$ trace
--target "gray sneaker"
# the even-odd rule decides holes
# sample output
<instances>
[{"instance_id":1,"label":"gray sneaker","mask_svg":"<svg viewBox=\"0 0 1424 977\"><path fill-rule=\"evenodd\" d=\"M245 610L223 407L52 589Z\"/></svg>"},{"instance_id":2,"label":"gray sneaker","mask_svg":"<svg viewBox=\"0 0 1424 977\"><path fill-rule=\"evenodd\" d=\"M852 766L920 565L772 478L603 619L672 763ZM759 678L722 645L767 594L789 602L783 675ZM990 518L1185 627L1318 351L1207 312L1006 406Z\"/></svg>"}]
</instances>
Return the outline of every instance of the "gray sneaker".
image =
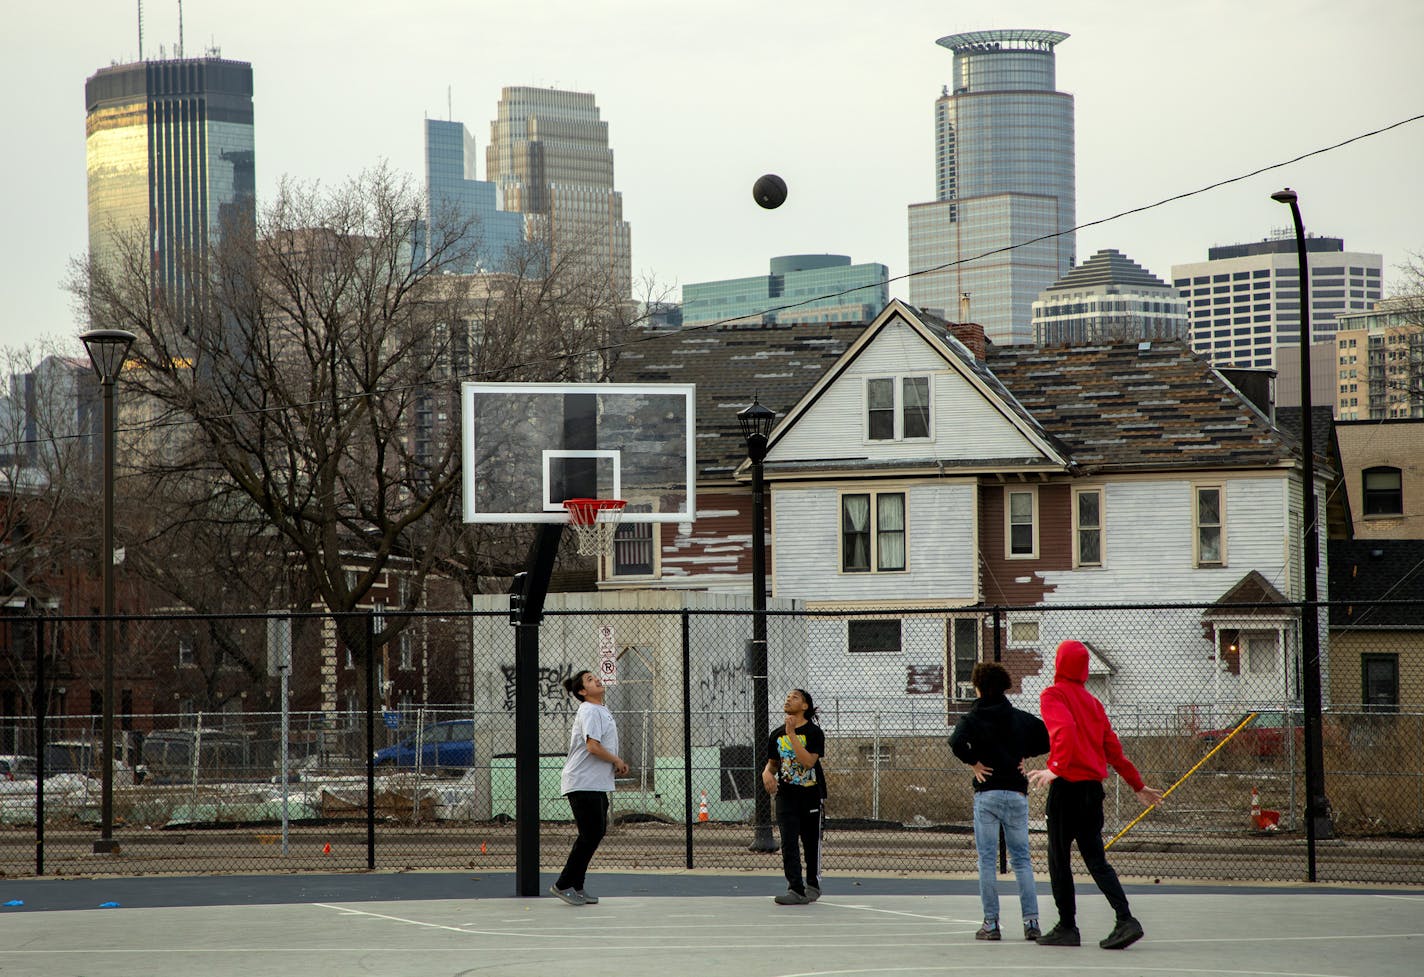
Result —
<instances>
[{"instance_id":1,"label":"gray sneaker","mask_svg":"<svg viewBox=\"0 0 1424 977\"><path fill-rule=\"evenodd\" d=\"M806 890L807 902L815 902L820 898L821 892L820 888L816 886L807 885Z\"/></svg>"},{"instance_id":2,"label":"gray sneaker","mask_svg":"<svg viewBox=\"0 0 1424 977\"><path fill-rule=\"evenodd\" d=\"M586 900L582 895L572 888L561 890L555 884L550 887L549 893L567 904L573 906L581 906L586 904Z\"/></svg>"},{"instance_id":3,"label":"gray sneaker","mask_svg":"<svg viewBox=\"0 0 1424 977\"><path fill-rule=\"evenodd\" d=\"M789 888L785 893L780 894L774 897L774 902L779 905L804 905L809 904L812 900L805 894L799 893Z\"/></svg>"},{"instance_id":4,"label":"gray sneaker","mask_svg":"<svg viewBox=\"0 0 1424 977\"><path fill-rule=\"evenodd\" d=\"M575 891L582 900L586 904L592 905L600 902L598 897L588 893L584 890L580 889Z\"/></svg>"}]
</instances>

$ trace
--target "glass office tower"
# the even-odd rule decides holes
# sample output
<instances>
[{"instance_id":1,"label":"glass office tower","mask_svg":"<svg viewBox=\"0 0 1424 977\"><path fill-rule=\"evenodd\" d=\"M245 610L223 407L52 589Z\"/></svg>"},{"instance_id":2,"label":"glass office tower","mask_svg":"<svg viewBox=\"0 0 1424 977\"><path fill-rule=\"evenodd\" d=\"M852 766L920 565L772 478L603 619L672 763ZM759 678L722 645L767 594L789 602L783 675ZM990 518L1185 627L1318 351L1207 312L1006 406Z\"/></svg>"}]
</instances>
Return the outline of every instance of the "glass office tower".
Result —
<instances>
[{"instance_id":1,"label":"glass office tower","mask_svg":"<svg viewBox=\"0 0 1424 977\"><path fill-rule=\"evenodd\" d=\"M470 222L470 232L478 237L478 248L468 261L448 271L468 273L506 270L506 256L510 249L519 247L524 237L524 218L522 214L499 209L497 187L493 182L476 180L477 144L467 128L461 122L426 119L425 124L425 152L428 212L426 226L454 226ZM422 228L416 254L423 251L425 234Z\"/></svg>"},{"instance_id":2,"label":"glass office tower","mask_svg":"<svg viewBox=\"0 0 1424 977\"><path fill-rule=\"evenodd\" d=\"M526 235L548 247L555 265L576 270L589 283L607 287L616 298L631 296L631 249L629 224L623 220L621 194L614 189L613 153L609 145L608 123L602 120L593 94L532 87L505 87L502 91L486 152L486 175L499 189L501 207L526 214Z\"/></svg>"},{"instance_id":3,"label":"glass office tower","mask_svg":"<svg viewBox=\"0 0 1424 977\"><path fill-rule=\"evenodd\" d=\"M689 284L682 286L684 327L733 320L739 325L785 322L871 322L888 303L888 268L880 263L852 264L850 256L827 254L778 256L771 259L769 275Z\"/></svg>"},{"instance_id":4,"label":"glass office tower","mask_svg":"<svg viewBox=\"0 0 1424 977\"><path fill-rule=\"evenodd\" d=\"M183 280L188 261L201 261L215 235L224 228L252 233L255 172L253 125L253 75L250 63L208 57L131 63L100 69L85 83L89 238L91 256L100 261L113 256L122 236L145 235L156 280L174 297L196 298Z\"/></svg>"},{"instance_id":5,"label":"glass office tower","mask_svg":"<svg viewBox=\"0 0 1424 977\"><path fill-rule=\"evenodd\" d=\"M1074 259L1075 187L1073 96L1056 91L1054 47L1069 35L1048 30L996 30L950 35L936 42L953 51L953 83L936 102L936 200L909 207L910 302L952 318L982 323L989 339L1000 344L1032 342L1031 307L1037 295L1069 271Z\"/></svg>"}]
</instances>

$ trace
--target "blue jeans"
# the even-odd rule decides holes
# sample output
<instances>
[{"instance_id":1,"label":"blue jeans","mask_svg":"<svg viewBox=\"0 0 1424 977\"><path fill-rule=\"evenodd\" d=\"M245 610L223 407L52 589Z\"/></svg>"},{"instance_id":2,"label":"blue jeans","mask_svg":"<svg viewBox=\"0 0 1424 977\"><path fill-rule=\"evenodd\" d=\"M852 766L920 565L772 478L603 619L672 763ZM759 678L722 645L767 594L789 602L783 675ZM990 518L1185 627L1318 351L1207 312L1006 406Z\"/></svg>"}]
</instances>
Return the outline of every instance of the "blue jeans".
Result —
<instances>
[{"instance_id":1,"label":"blue jeans","mask_svg":"<svg viewBox=\"0 0 1424 977\"><path fill-rule=\"evenodd\" d=\"M993 790L974 793L974 833L978 856L979 890L985 922L998 922L999 916L999 897L997 887L997 865L999 845L999 828L1003 827L1006 849L1017 880L1022 915L1025 921L1038 918L1037 897L1029 850L1027 795L1015 791Z\"/></svg>"}]
</instances>

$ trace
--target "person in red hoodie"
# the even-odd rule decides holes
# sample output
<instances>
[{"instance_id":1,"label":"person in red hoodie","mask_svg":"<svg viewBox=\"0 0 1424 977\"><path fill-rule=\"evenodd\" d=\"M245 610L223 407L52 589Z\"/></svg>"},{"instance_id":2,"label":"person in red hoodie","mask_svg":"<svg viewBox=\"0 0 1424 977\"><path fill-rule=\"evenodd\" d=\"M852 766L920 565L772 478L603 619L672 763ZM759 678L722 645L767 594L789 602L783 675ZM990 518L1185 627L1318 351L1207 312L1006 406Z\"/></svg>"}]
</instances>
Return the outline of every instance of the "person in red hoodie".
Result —
<instances>
[{"instance_id":1,"label":"person in red hoodie","mask_svg":"<svg viewBox=\"0 0 1424 977\"><path fill-rule=\"evenodd\" d=\"M1067 639L1057 647L1054 682L1040 693L1040 713L1049 733L1050 747L1047 768L1027 773L1033 787L1050 786L1046 804L1050 885L1060 921L1037 941L1044 946L1079 946L1081 941L1076 922L1076 900L1071 865L1071 847L1075 842L1091 876L1116 913L1116 923L1111 933L1098 944L1105 949L1124 949L1142 937L1142 926L1131 914L1127 898L1116 873L1106 859L1102 835L1104 820L1104 782L1109 764L1129 784L1144 807L1162 804L1162 793L1145 785L1136 767L1126 757L1101 702L1084 687L1089 673L1089 651L1082 642Z\"/></svg>"}]
</instances>

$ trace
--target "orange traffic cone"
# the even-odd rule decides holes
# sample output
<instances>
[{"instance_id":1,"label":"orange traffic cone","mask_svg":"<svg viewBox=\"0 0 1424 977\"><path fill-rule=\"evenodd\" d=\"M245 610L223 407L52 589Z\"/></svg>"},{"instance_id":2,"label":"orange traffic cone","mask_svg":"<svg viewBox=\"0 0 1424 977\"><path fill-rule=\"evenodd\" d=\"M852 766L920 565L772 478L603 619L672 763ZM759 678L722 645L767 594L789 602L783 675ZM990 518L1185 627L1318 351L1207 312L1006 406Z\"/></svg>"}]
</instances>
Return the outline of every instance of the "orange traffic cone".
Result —
<instances>
[{"instance_id":1,"label":"orange traffic cone","mask_svg":"<svg viewBox=\"0 0 1424 977\"><path fill-rule=\"evenodd\" d=\"M1253 827L1261 831L1274 831L1279 830L1280 811L1264 810L1259 805L1258 790L1252 787L1251 821Z\"/></svg>"},{"instance_id":2,"label":"orange traffic cone","mask_svg":"<svg viewBox=\"0 0 1424 977\"><path fill-rule=\"evenodd\" d=\"M709 821L709 815L706 791L704 789L701 794L698 817L698 822L705 822Z\"/></svg>"},{"instance_id":3,"label":"orange traffic cone","mask_svg":"<svg viewBox=\"0 0 1424 977\"><path fill-rule=\"evenodd\" d=\"M486 842L482 842L480 848L480 852L482 855L487 853L487 846Z\"/></svg>"},{"instance_id":4,"label":"orange traffic cone","mask_svg":"<svg viewBox=\"0 0 1424 977\"><path fill-rule=\"evenodd\" d=\"M323 854L331 854L331 846L329 842L324 844L322 851Z\"/></svg>"}]
</instances>

